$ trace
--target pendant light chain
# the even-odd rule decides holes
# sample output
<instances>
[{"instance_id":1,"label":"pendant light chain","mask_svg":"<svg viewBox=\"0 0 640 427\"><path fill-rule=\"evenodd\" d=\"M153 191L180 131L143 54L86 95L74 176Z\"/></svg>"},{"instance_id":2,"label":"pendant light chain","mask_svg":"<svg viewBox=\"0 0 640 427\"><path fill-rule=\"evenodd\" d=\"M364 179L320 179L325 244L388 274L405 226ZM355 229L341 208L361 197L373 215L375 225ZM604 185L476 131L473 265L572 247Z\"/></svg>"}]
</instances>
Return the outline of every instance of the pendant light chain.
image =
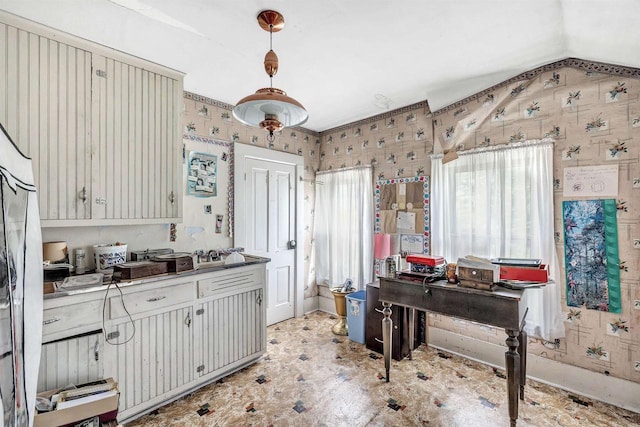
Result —
<instances>
[{"instance_id":1,"label":"pendant light chain","mask_svg":"<svg viewBox=\"0 0 640 427\"><path fill-rule=\"evenodd\" d=\"M273 28L273 24L269 24L270 43L270 51L273 51L272 46L272 38ZM270 76L270 87L272 90L273 86L273 73L271 73Z\"/></svg>"}]
</instances>

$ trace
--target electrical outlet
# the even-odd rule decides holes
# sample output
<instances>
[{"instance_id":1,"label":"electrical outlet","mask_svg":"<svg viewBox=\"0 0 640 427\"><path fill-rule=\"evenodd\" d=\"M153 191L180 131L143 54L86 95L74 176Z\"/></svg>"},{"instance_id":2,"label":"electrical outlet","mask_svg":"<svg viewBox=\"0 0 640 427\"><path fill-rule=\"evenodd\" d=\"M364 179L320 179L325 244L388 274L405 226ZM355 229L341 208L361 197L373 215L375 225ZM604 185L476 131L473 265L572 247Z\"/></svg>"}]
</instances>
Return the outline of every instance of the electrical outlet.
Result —
<instances>
[{"instance_id":1,"label":"electrical outlet","mask_svg":"<svg viewBox=\"0 0 640 427\"><path fill-rule=\"evenodd\" d=\"M640 310L640 300L634 300L634 309L639 310Z\"/></svg>"},{"instance_id":2,"label":"electrical outlet","mask_svg":"<svg viewBox=\"0 0 640 427\"><path fill-rule=\"evenodd\" d=\"M635 365L634 368L636 371L640 371L640 361L635 361Z\"/></svg>"},{"instance_id":3,"label":"electrical outlet","mask_svg":"<svg viewBox=\"0 0 640 427\"><path fill-rule=\"evenodd\" d=\"M640 239L633 239L633 247L636 249L640 249Z\"/></svg>"}]
</instances>

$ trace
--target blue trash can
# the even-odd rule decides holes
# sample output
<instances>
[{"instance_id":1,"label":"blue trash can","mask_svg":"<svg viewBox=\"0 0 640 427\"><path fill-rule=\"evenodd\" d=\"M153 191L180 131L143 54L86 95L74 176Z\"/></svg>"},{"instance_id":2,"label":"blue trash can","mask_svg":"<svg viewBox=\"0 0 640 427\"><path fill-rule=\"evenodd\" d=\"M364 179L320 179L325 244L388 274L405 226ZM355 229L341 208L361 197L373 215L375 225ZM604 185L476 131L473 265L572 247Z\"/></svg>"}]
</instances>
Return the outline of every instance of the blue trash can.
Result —
<instances>
[{"instance_id":1,"label":"blue trash can","mask_svg":"<svg viewBox=\"0 0 640 427\"><path fill-rule=\"evenodd\" d=\"M365 343L365 328L366 306L366 290L360 290L347 295L346 297L347 313L348 335L350 340L363 344Z\"/></svg>"}]
</instances>

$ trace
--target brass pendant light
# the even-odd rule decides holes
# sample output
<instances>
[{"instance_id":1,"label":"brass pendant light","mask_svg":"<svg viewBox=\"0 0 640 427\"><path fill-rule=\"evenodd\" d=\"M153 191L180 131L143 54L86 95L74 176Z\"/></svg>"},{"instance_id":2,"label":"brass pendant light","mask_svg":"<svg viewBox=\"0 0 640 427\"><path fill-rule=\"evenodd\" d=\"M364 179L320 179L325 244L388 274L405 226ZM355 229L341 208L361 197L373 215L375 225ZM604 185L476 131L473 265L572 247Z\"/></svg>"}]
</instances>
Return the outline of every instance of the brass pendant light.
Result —
<instances>
[{"instance_id":1,"label":"brass pendant light","mask_svg":"<svg viewBox=\"0 0 640 427\"><path fill-rule=\"evenodd\" d=\"M265 71L270 78L270 87L258 89L255 93L240 100L233 110L233 116L240 122L250 126L260 127L268 132L267 140L271 142L274 140L274 133L284 128L304 124L308 118L308 113L298 101L290 97L282 90L273 87L272 82L273 76L277 74L279 62L276 54L272 48L272 34L281 30L284 26L284 18L280 13L272 10L264 10L256 17L261 28L270 33L270 49L265 56L264 63Z\"/></svg>"}]
</instances>

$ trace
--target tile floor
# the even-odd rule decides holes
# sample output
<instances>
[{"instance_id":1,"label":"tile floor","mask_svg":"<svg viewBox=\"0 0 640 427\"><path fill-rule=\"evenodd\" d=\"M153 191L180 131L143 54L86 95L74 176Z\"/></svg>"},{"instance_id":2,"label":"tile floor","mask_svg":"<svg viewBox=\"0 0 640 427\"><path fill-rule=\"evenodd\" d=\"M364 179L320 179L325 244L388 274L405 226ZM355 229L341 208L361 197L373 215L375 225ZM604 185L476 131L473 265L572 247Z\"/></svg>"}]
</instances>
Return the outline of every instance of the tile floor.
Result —
<instances>
[{"instance_id":1,"label":"tile floor","mask_svg":"<svg viewBox=\"0 0 640 427\"><path fill-rule=\"evenodd\" d=\"M330 329L336 318L321 312L314 312L303 318L290 320L268 327L267 352L257 363L130 423L126 427L151 426L337 426L509 426L506 390L506 378L503 371L422 345L415 351L413 360L392 361L390 384L385 382L383 357L344 337L333 335ZM640 415L529 380L519 407L518 426L623 426L640 425Z\"/></svg>"}]
</instances>

